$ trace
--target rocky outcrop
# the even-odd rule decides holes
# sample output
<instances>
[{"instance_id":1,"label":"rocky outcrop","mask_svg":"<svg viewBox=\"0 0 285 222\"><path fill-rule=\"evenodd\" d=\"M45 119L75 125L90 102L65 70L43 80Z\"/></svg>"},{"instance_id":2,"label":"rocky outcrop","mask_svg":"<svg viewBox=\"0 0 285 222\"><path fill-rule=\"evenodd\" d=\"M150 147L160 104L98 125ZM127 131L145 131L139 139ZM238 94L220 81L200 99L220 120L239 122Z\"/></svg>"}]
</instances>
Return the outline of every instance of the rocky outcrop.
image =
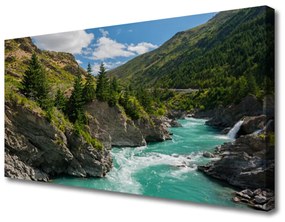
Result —
<instances>
[{"instance_id":1,"label":"rocky outcrop","mask_svg":"<svg viewBox=\"0 0 285 222\"><path fill-rule=\"evenodd\" d=\"M265 188L274 189L274 150L273 146L266 142L266 138L251 134L251 135L242 136L231 143L226 143L216 149L216 154L221 158L219 160L210 162L210 163L204 166L200 166L199 170L212 177L226 181L230 184L242 188L250 188L254 189L261 188Z\"/></svg>"},{"instance_id":2,"label":"rocky outcrop","mask_svg":"<svg viewBox=\"0 0 285 222\"><path fill-rule=\"evenodd\" d=\"M162 118L153 117L150 119L146 119L142 118L136 121L135 120L135 125L139 128L142 133L143 137L145 138L146 142L160 142L162 141L171 139L171 137L169 133L168 128L171 125L166 120Z\"/></svg>"},{"instance_id":3,"label":"rocky outcrop","mask_svg":"<svg viewBox=\"0 0 285 222\"><path fill-rule=\"evenodd\" d=\"M183 119L187 116L187 112L182 110L169 110L167 114L167 116L169 119L173 119L175 120L179 119Z\"/></svg>"},{"instance_id":4,"label":"rocky outcrop","mask_svg":"<svg viewBox=\"0 0 285 222\"><path fill-rule=\"evenodd\" d=\"M81 177L102 177L109 171L112 165L112 160L107 146L101 149L97 148L86 142L84 138L67 127L65 130L60 130L46 119L42 114L40 109L36 110L32 110L23 106L15 104L11 102L6 102L5 109L5 176L13 178L26 179L31 180L46 181L54 177L62 175L67 175Z\"/></svg>"},{"instance_id":5,"label":"rocky outcrop","mask_svg":"<svg viewBox=\"0 0 285 222\"><path fill-rule=\"evenodd\" d=\"M254 208L255 209L267 211L274 209L275 201L274 194L271 190L265 189L263 190L259 188L254 190L246 189L239 192L236 192L234 198L233 196L233 201L237 203L242 203L246 204L250 207Z\"/></svg>"},{"instance_id":6,"label":"rocky outcrop","mask_svg":"<svg viewBox=\"0 0 285 222\"><path fill-rule=\"evenodd\" d=\"M243 122L237 134L239 135L237 136L249 134L256 132L258 131L256 130L261 130L265 127L266 119L267 119L265 115L261 115L259 116L247 116L243 118Z\"/></svg>"},{"instance_id":7,"label":"rocky outcrop","mask_svg":"<svg viewBox=\"0 0 285 222\"><path fill-rule=\"evenodd\" d=\"M271 129L274 124L274 120L269 120L265 125L260 133L260 134L253 133L241 136L233 142L226 143L216 148L215 153L213 156L218 157L217 160L211 162L206 165L197 167L198 169L207 175L227 182L232 185L244 189L243 191L236 193L236 195L232 201L244 203L256 209L268 211L274 208L274 170L275 166L274 155L275 150L274 147L273 131L266 130L266 126ZM246 129L250 132L254 131L259 124L257 124L264 121L264 116L260 116L255 118L251 117L246 119Z\"/></svg>"},{"instance_id":8,"label":"rocky outcrop","mask_svg":"<svg viewBox=\"0 0 285 222\"><path fill-rule=\"evenodd\" d=\"M158 142L166 140L171 139L168 127L174 125L178 128L180 126L178 122L164 117L159 118L154 116L150 117L141 118L134 121L127 117L123 109L122 109L117 105L111 108L106 102L102 102L95 100L91 103L84 107L89 115L88 120L88 124L90 129L90 133L98 138L101 138L101 141L109 143L113 146L118 147L132 147L145 146L147 142Z\"/></svg>"},{"instance_id":9,"label":"rocky outcrop","mask_svg":"<svg viewBox=\"0 0 285 222\"><path fill-rule=\"evenodd\" d=\"M133 147L142 146L146 145L145 137L139 128L135 125L133 121L128 118L125 114L122 109L117 106L109 107L108 103L95 100L89 104L85 108L87 112L88 112L90 116L88 124L90 128L90 132L94 132L103 131L107 133L110 137L105 135L105 139L102 141L110 141L111 146L122 147Z\"/></svg>"},{"instance_id":10,"label":"rocky outcrop","mask_svg":"<svg viewBox=\"0 0 285 222\"><path fill-rule=\"evenodd\" d=\"M5 119L5 174L7 177L40 181L47 181L52 178L59 176L66 175L78 177L102 177L112 168L112 161L110 153L111 146L124 147L134 147L146 145L146 141L150 142L163 141L171 138L167 129L172 121L168 119L168 123L164 118L140 119L135 122L126 117L125 113L117 106L111 107L106 103L95 101L86 106L86 110L88 122L86 129L92 138L96 138L103 143L103 149L95 147L88 142L70 126L64 126L64 129L60 128L48 121L39 107L30 108L11 102L6 102ZM56 122L64 122L61 119Z\"/></svg>"},{"instance_id":11,"label":"rocky outcrop","mask_svg":"<svg viewBox=\"0 0 285 222\"><path fill-rule=\"evenodd\" d=\"M206 124L217 128L223 129L227 127L232 127L239 120L243 117L246 116L258 116L262 114L263 114L263 105L256 97L252 95L249 95L243 99L240 103L236 105L232 105L226 108L220 107L214 110L210 111L209 110L207 114L212 118L206 122Z\"/></svg>"}]
</instances>

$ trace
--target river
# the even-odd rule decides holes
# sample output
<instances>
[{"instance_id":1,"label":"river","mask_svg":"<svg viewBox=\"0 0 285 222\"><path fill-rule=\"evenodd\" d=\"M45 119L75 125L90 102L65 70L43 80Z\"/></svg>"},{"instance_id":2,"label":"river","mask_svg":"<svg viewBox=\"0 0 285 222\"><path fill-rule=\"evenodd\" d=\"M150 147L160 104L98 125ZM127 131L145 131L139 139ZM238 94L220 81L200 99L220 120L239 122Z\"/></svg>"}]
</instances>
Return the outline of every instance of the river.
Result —
<instances>
[{"instance_id":1,"label":"river","mask_svg":"<svg viewBox=\"0 0 285 222\"><path fill-rule=\"evenodd\" d=\"M188 118L179 121L183 127L169 129L173 134L173 140L150 144L146 147L128 148L113 148L112 152L114 168L109 172L105 178L96 179L60 178L53 181L54 183L75 186L119 192L166 198L202 203L206 203L225 206L238 207L245 207L242 205L236 204L231 201L234 188L230 187L225 184L209 178L197 170L197 165L205 163L210 160L202 156L203 151L213 151L216 146L231 140L227 136L219 134L217 131L205 124L205 120L201 119Z\"/></svg>"}]
</instances>

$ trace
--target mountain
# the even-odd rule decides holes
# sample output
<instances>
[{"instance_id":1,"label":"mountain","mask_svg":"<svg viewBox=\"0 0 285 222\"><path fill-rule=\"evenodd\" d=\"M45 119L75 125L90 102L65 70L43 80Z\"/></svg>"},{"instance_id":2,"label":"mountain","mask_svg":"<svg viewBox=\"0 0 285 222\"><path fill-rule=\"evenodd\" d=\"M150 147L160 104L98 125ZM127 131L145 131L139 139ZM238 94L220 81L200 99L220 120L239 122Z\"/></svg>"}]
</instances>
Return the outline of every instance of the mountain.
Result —
<instances>
[{"instance_id":1,"label":"mountain","mask_svg":"<svg viewBox=\"0 0 285 222\"><path fill-rule=\"evenodd\" d=\"M74 77L79 73L84 76L86 73L85 69L80 68L73 55L69 53L48 51L38 49L33 43L30 37L22 38L7 40L5 42L5 85L6 83L5 91L6 96L10 96L8 95L17 89L14 87L19 85L20 80L28 66L31 56L34 52L39 59L47 73L48 80L50 84L51 88L51 93L55 93L58 88L64 91L70 88L73 84Z\"/></svg>"},{"instance_id":2,"label":"mountain","mask_svg":"<svg viewBox=\"0 0 285 222\"><path fill-rule=\"evenodd\" d=\"M224 83L230 85L234 81L242 76L250 80L252 75L260 88L264 87L264 82L269 79L273 80L274 54L274 14L273 10L265 6L221 12L204 24L189 30L179 32L157 49L137 57L131 60L125 64L113 70L109 71L109 76L116 76L123 82L127 81L137 86L171 88L206 88L217 87Z\"/></svg>"}]
</instances>

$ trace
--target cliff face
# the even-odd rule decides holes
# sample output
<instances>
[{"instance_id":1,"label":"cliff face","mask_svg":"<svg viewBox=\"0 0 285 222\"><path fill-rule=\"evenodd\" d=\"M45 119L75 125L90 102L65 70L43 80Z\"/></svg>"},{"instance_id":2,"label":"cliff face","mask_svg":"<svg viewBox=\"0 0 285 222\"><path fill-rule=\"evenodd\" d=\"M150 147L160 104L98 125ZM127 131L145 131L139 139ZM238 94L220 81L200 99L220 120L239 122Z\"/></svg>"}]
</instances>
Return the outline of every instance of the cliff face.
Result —
<instances>
[{"instance_id":1,"label":"cliff face","mask_svg":"<svg viewBox=\"0 0 285 222\"><path fill-rule=\"evenodd\" d=\"M255 116L263 114L263 106L261 101L258 101L256 97L251 95L249 95L243 99L240 103L235 105L231 105L225 108L223 107L217 107L216 109L204 112L200 112L195 114L195 117L199 118L203 118L206 117L211 118L205 123L208 125L221 129L228 127L233 127L235 123L243 117L246 116Z\"/></svg>"},{"instance_id":2,"label":"cliff face","mask_svg":"<svg viewBox=\"0 0 285 222\"><path fill-rule=\"evenodd\" d=\"M109 107L108 103L95 100L91 103L86 106L86 111L90 114L89 121L90 133L95 132L100 129L108 133L110 137L111 146L122 147L130 147L143 146L147 144L140 130L134 125L133 121L129 119L124 115L123 111L118 108L117 106L113 107Z\"/></svg>"},{"instance_id":3,"label":"cliff face","mask_svg":"<svg viewBox=\"0 0 285 222\"><path fill-rule=\"evenodd\" d=\"M89 123L90 133L97 138L100 132L105 132L108 134L101 140L107 142L108 140L111 144L111 146L122 147L132 147L145 146L147 142L157 142L166 140L171 139L168 131L164 121L156 117L144 118L134 121L128 118L122 109L118 106L111 107L106 103L95 100L84 108L89 114Z\"/></svg>"},{"instance_id":4,"label":"cliff face","mask_svg":"<svg viewBox=\"0 0 285 222\"><path fill-rule=\"evenodd\" d=\"M64 129L59 129L48 121L41 112L33 111L29 108L8 102L6 102L5 109L5 176L13 178L33 180L46 181L54 177L61 175L67 175L81 177L102 177L109 171L112 165L111 157L108 147L100 149L94 147L90 144L86 142L82 136L78 135L68 126Z\"/></svg>"}]
</instances>

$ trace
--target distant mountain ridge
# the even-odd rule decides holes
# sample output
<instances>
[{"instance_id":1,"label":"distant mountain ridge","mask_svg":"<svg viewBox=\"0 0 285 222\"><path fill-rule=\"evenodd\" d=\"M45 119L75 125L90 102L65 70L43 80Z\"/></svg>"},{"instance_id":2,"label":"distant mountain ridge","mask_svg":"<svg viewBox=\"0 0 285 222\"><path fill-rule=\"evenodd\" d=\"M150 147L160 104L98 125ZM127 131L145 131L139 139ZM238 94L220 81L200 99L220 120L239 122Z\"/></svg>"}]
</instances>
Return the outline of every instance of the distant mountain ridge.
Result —
<instances>
[{"instance_id":1,"label":"distant mountain ridge","mask_svg":"<svg viewBox=\"0 0 285 222\"><path fill-rule=\"evenodd\" d=\"M131 60L125 64L113 70L108 71L110 76L115 76L122 80L138 86L172 88L207 88L217 84L216 79L230 76L236 78L242 75L252 74L260 85L263 83L266 77L273 78L274 70L270 67L274 67L274 14L270 8L266 6L257 7L221 12L217 14L206 23L189 30L179 32L157 49L139 56Z\"/></svg>"}]
</instances>

